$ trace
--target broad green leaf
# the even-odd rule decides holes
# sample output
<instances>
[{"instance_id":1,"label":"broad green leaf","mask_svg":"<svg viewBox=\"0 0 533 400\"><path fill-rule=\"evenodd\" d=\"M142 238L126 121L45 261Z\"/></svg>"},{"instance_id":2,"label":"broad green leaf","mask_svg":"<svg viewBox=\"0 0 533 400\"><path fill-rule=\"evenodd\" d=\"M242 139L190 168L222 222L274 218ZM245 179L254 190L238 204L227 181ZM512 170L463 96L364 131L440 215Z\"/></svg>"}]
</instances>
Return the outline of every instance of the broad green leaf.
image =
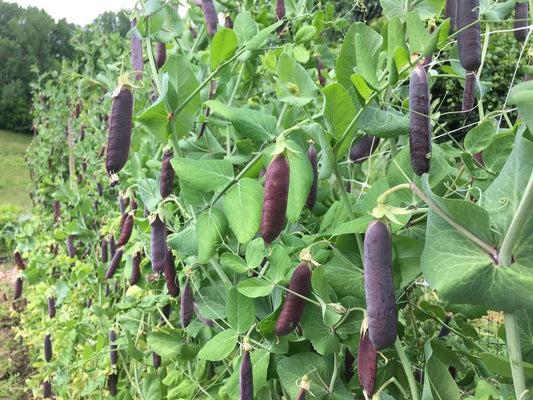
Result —
<instances>
[{"instance_id":1,"label":"broad green leaf","mask_svg":"<svg viewBox=\"0 0 533 400\"><path fill-rule=\"evenodd\" d=\"M222 211L212 207L210 210L200 215L197 220L196 229L198 240L198 261L201 263L207 263L215 253L217 249L220 245L228 229L228 222Z\"/></svg>"},{"instance_id":2,"label":"broad green leaf","mask_svg":"<svg viewBox=\"0 0 533 400\"><path fill-rule=\"evenodd\" d=\"M158 354L164 358L185 360L184 361L195 359L198 350L197 346L192 344L180 343L176 340L181 336L178 330L167 328L154 331L148 333L147 340L148 346L150 350Z\"/></svg>"},{"instance_id":3,"label":"broad green leaf","mask_svg":"<svg viewBox=\"0 0 533 400\"><path fill-rule=\"evenodd\" d=\"M211 108L212 113L217 113L230 120L237 133L244 138L249 138L261 144L272 139L276 133L276 119L273 115L266 114L260 111L243 108L230 107L215 100L206 101L206 105Z\"/></svg>"},{"instance_id":4,"label":"broad green leaf","mask_svg":"<svg viewBox=\"0 0 533 400\"><path fill-rule=\"evenodd\" d=\"M223 208L232 229L240 243L246 243L253 239L259 228L261 220L263 189L258 180L247 178L243 178L238 182L224 195L223 202Z\"/></svg>"},{"instance_id":5,"label":"broad green leaf","mask_svg":"<svg viewBox=\"0 0 533 400\"><path fill-rule=\"evenodd\" d=\"M137 179L137 187L138 185L140 195L144 205L152 212L155 211L161 199L160 190L158 182L153 179L148 178L144 179Z\"/></svg>"},{"instance_id":6,"label":"broad green leaf","mask_svg":"<svg viewBox=\"0 0 533 400\"><path fill-rule=\"evenodd\" d=\"M299 28L294 37L294 42L297 44L304 44L309 42L315 37L317 33L317 29L315 26L309 25L304 25Z\"/></svg>"},{"instance_id":7,"label":"broad green leaf","mask_svg":"<svg viewBox=\"0 0 533 400\"><path fill-rule=\"evenodd\" d=\"M219 361L225 358L234 350L237 343L238 333L230 329L226 330L221 332L208 341L200 350L198 354L198 358L203 359L210 361Z\"/></svg>"},{"instance_id":8,"label":"broad green leaf","mask_svg":"<svg viewBox=\"0 0 533 400\"><path fill-rule=\"evenodd\" d=\"M161 75L161 92L156 101L139 116L138 120L144 125L148 132L154 136L159 142L166 144L168 139L168 124L170 112L166 108L165 100L168 92L169 80L168 72Z\"/></svg>"},{"instance_id":9,"label":"broad green leaf","mask_svg":"<svg viewBox=\"0 0 533 400\"><path fill-rule=\"evenodd\" d=\"M274 285L262 278L254 277L240 282L237 287L240 293L248 297L252 298L263 297L269 295L272 291L274 289Z\"/></svg>"},{"instance_id":10,"label":"broad green leaf","mask_svg":"<svg viewBox=\"0 0 533 400\"><path fill-rule=\"evenodd\" d=\"M217 31L213 39L211 46L211 50L210 69L213 70L217 67L223 62L227 60L233 56L237 47L237 37L234 31L231 29L224 28Z\"/></svg>"},{"instance_id":11,"label":"broad green leaf","mask_svg":"<svg viewBox=\"0 0 533 400\"><path fill-rule=\"evenodd\" d=\"M305 337L310 340L315 350L322 355L329 354L338 351L340 344L338 337L328 326L324 325L321 309L310 303L307 303L303 316L300 323Z\"/></svg>"},{"instance_id":12,"label":"broad green leaf","mask_svg":"<svg viewBox=\"0 0 533 400\"><path fill-rule=\"evenodd\" d=\"M237 255L230 252L227 252L221 255L221 263L234 271L238 273L246 273L248 270L247 266L245 262L242 258Z\"/></svg>"},{"instance_id":13,"label":"broad green leaf","mask_svg":"<svg viewBox=\"0 0 533 400\"><path fill-rule=\"evenodd\" d=\"M497 375L508 378L512 378L511 366L509 358L501 355L485 352L487 353L481 353L480 357L490 371ZM533 378L533 364L525 362L523 364L524 369L524 373L527 379Z\"/></svg>"},{"instance_id":14,"label":"broad green leaf","mask_svg":"<svg viewBox=\"0 0 533 400\"><path fill-rule=\"evenodd\" d=\"M464 140L464 145L466 150L470 153L477 153L483 150L489 146L491 142L494 137L495 128L493 124L489 121L485 121L470 130L467 134Z\"/></svg>"},{"instance_id":15,"label":"broad green leaf","mask_svg":"<svg viewBox=\"0 0 533 400\"><path fill-rule=\"evenodd\" d=\"M364 132L378 137L385 138L397 137L401 135L407 135L409 132L409 116L393 109L383 110L374 105L369 105L363 112L360 118L357 122L357 127Z\"/></svg>"},{"instance_id":16,"label":"broad green leaf","mask_svg":"<svg viewBox=\"0 0 533 400\"><path fill-rule=\"evenodd\" d=\"M154 399L161 398L161 384L160 377L155 374L149 374L143 376L142 383L142 391L144 399Z\"/></svg>"},{"instance_id":17,"label":"broad green leaf","mask_svg":"<svg viewBox=\"0 0 533 400\"><path fill-rule=\"evenodd\" d=\"M324 115L328 123L329 131L334 135L337 140L341 138L349 126L356 113L356 109L349 94L343 86L337 83L333 83L322 90L325 96ZM353 126L351 130L347 132L348 134L343 144L339 150L338 154L344 156L355 133L355 126Z\"/></svg>"},{"instance_id":18,"label":"broad green leaf","mask_svg":"<svg viewBox=\"0 0 533 400\"><path fill-rule=\"evenodd\" d=\"M266 42L271 33L275 31L278 27L284 23L283 21L279 21L261 30L255 35L254 35L252 39L248 41L246 45L246 49L251 51L260 49Z\"/></svg>"},{"instance_id":19,"label":"broad green leaf","mask_svg":"<svg viewBox=\"0 0 533 400\"><path fill-rule=\"evenodd\" d=\"M284 281L291 267L291 263L288 251L284 246L278 245L274 245L268 258L270 264L267 272L267 276L272 280L277 283Z\"/></svg>"},{"instance_id":20,"label":"broad green leaf","mask_svg":"<svg viewBox=\"0 0 533 400\"><path fill-rule=\"evenodd\" d=\"M425 346L426 359L425 376L428 380L431 391L435 399L444 400L459 400L460 398L459 388L450 374L448 370L448 366L444 365L435 355L434 357L431 347L431 342L426 341Z\"/></svg>"},{"instance_id":21,"label":"broad green leaf","mask_svg":"<svg viewBox=\"0 0 533 400\"><path fill-rule=\"evenodd\" d=\"M316 97L316 86L315 84L305 69L286 53L282 53L278 60L277 71L278 79L276 87L276 93L280 101L297 107L301 107L313 101Z\"/></svg>"},{"instance_id":22,"label":"broad green leaf","mask_svg":"<svg viewBox=\"0 0 533 400\"><path fill-rule=\"evenodd\" d=\"M167 237L167 243L170 248L177 251L181 256L188 256L197 255L198 244L198 240L196 232L194 226L189 226L184 229L176 234L172 234Z\"/></svg>"},{"instance_id":23,"label":"broad green leaf","mask_svg":"<svg viewBox=\"0 0 533 400\"><path fill-rule=\"evenodd\" d=\"M360 74L371 87L378 88L379 83L378 81L376 72L377 68L377 58L372 58L372 49L368 48L373 44L368 41L367 36L362 36L361 34L357 33L354 38L355 42L357 69L358 74Z\"/></svg>"},{"instance_id":24,"label":"broad green leaf","mask_svg":"<svg viewBox=\"0 0 533 400\"><path fill-rule=\"evenodd\" d=\"M409 38L409 45L411 53L419 53L424 56L428 54L422 54L427 45L432 39L431 35L426 31L425 26L417 12L412 11L407 13L406 18L407 33ZM437 40L438 35L433 36Z\"/></svg>"},{"instance_id":25,"label":"broad green leaf","mask_svg":"<svg viewBox=\"0 0 533 400\"><path fill-rule=\"evenodd\" d=\"M333 228L320 233L321 236L335 236L347 234L364 233L369 223L372 218L370 215L364 215L366 216L359 217L353 220L348 221L341 224Z\"/></svg>"},{"instance_id":26,"label":"broad green leaf","mask_svg":"<svg viewBox=\"0 0 533 400\"><path fill-rule=\"evenodd\" d=\"M294 222L298 221L301 212L305 204L311 188L314 178L311 164L305 152L294 142L288 141L289 146L293 149L298 149L299 153L294 153L290 151L287 152L290 169L290 175L288 199L287 205L286 216L289 221Z\"/></svg>"},{"instance_id":27,"label":"broad green leaf","mask_svg":"<svg viewBox=\"0 0 533 400\"><path fill-rule=\"evenodd\" d=\"M167 72L169 79L169 88L167 96L164 98L169 109L175 112L178 108L183 107L179 113L173 117L177 132L179 138L188 135L194 124L195 117L199 109L200 103L200 93L198 93L186 104L183 102L198 88L199 84L195 74L191 68L190 62L186 56L172 54L167 60L161 70L162 73Z\"/></svg>"},{"instance_id":28,"label":"broad green leaf","mask_svg":"<svg viewBox=\"0 0 533 400\"><path fill-rule=\"evenodd\" d=\"M244 333L253 325L255 318L255 307L253 301L239 292L236 287L233 287L228 294L226 305L227 311L228 325L238 333Z\"/></svg>"},{"instance_id":29,"label":"broad green leaf","mask_svg":"<svg viewBox=\"0 0 533 400\"><path fill-rule=\"evenodd\" d=\"M325 374L326 368L324 358L314 353L307 352L297 354L280 360L277 365L277 373L284 389L289 395L291 399L295 399L298 395L299 387L294 383L300 380L303 376L307 375L310 383L310 391L314 394L313 398L319 400L324 398L327 394L326 390L320 381L329 382Z\"/></svg>"},{"instance_id":30,"label":"broad green leaf","mask_svg":"<svg viewBox=\"0 0 533 400\"><path fill-rule=\"evenodd\" d=\"M407 11L416 11L419 15L420 19L425 20L439 14L446 0L421 0L416 2L412 2L412 8L409 10L405 9L405 0L381 0L380 3L383 8L383 12L387 19L397 16L404 22Z\"/></svg>"},{"instance_id":31,"label":"broad green leaf","mask_svg":"<svg viewBox=\"0 0 533 400\"><path fill-rule=\"evenodd\" d=\"M207 192L220 190L232 181L234 177L233 167L230 161L224 160L197 160L182 158L174 158L170 161L181 182L190 188L202 192Z\"/></svg>"},{"instance_id":32,"label":"broad green leaf","mask_svg":"<svg viewBox=\"0 0 533 400\"><path fill-rule=\"evenodd\" d=\"M257 24L251 15L250 11L242 11L237 14L234 23L234 30L236 34L238 41L239 45L242 46L247 42L251 41L253 37L257 34L258 30Z\"/></svg>"}]
</instances>

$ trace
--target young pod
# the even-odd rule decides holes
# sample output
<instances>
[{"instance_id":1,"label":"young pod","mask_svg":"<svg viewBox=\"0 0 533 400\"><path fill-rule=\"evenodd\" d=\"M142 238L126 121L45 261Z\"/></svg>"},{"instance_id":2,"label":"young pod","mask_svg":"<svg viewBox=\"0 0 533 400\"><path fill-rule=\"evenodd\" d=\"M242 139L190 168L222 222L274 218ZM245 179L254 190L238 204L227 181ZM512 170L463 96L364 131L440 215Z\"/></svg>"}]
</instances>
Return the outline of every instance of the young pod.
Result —
<instances>
[{"instance_id":1,"label":"young pod","mask_svg":"<svg viewBox=\"0 0 533 400\"><path fill-rule=\"evenodd\" d=\"M48 311L49 317L50 319L54 318L56 314L55 301L53 297L48 297Z\"/></svg>"},{"instance_id":2,"label":"young pod","mask_svg":"<svg viewBox=\"0 0 533 400\"><path fill-rule=\"evenodd\" d=\"M481 54L480 23L478 22L479 14L479 0L461 0L457 2L457 28L458 32L457 39L457 46L459 55L459 59L464 69L468 71L477 71L481 64Z\"/></svg>"},{"instance_id":3,"label":"young pod","mask_svg":"<svg viewBox=\"0 0 533 400\"><path fill-rule=\"evenodd\" d=\"M445 11L445 19L450 19L450 23L449 34L452 34L455 30L456 21L457 17L457 0L446 0Z\"/></svg>"},{"instance_id":4,"label":"young pod","mask_svg":"<svg viewBox=\"0 0 533 400\"><path fill-rule=\"evenodd\" d=\"M153 355L153 365L155 369L158 369L160 367L161 363L161 356L154 352L153 351L152 357Z\"/></svg>"},{"instance_id":5,"label":"young pod","mask_svg":"<svg viewBox=\"0 0 533 400\"><path fill-rule=\"evenodd\" d=\"M253 370L250 358L250 352L247 350L243 350L242 359L240 369L240 379L239 384L240 400L253 400Z\"/></svg>"},{"instance_id":6,"label":"young pod","mask_svg":"<svg viewBox=\"0 0 533 400\"><path fill-rule=\"evenodd\" d=\"M110 346L109 344L110 350L110 361L112 365L116 365L118 361L118 356L117 345L113 343L116 341L116 334L114 330L110 330L109 334L109 338Z\"/></svg>"},{"instance_id":7,"label":"young pod","mask_svg":"<svg viewBox=\"0 0 533 400\"><path fill-rule=\"evenodd\" d=\"M100 195L100 198L103 194L103 190L101 182L98 182L97 185L97 191L99 197Z\"/></svg>"},{"instance_id":8,"label":"young pod","mask_svg":"<svg viewBox=\"0 0 533 400\"><path fill-rule=\"evenodd\" d=\"M101 259L102 263L107 263L108 261L108 245L107 240L103 239L101 245Z\"/></svg>"},{"instance_id":9,"label":"young pod","mask_svg":"<svg viewBox=\"0 0 533 400\"><path fill-rule=\"evenodd\" d=\"M160 177L160 194L163 199L169 196L172 192L174 181L175 176L175 172L171 164L171 160L172 160L174 156L172 150L170 149L164 152L162 160L162 165Z\"/></svg>"},{"instance_id":10,"label":"young pod","mask_svg":"<svg viewBox=\"0 0 533 400\"><path fill-rule=\"evenodd\" d=\"M307 156L311 164L313 172L313 182L310 191L306 200L306 204L309 209L313 208L316 202L318 181L318 173L317 162L318 164L317 156L317 152L314 146L314 144L310 144L307 154Z\"/></svg>"},{"instance_id":11,"label":"young pod","mask_svg":"<svg viewBox=\"0 0 533 400\"><path fill-rule=\"evenodd\" d=\"M83 123L80 128L79 140L82 141L84 141L85 135L85 131Z\"/></svg>"},{"instance_id":12,"label":"young pod","mask_svg":"<svg viewBox=\"0 0 533 400\"><path fill-rule=\"evenodd\" d=\"M425 69L418 63L411 73L409 88L410 130L409 138L410 146L411 165L414 172L419 176L429 171L430 165L431 141L431 126L429 117L430 111L430 102L427 75Z\"/></svg>"},{"instance_id":13,"label":"young pod","mask_svg":"<svg viewBox=\"0 0 533 400\"><path fill-rule=\"evenodd\" d=\"M346 347L345 354L344 362L345 372L345 379L346 383L350 382L354 374L353 365L355 360L354 357L351 352L350 352L348 347Z\"/></svg>"},{"instance_id":14,"label":"young pod","mask_svg":"<svg viewBox=\"0 0 533 400\"><path fill-rule=\"evenodd\" d=\"M99 152L97 156L98 158L102 158L105 153L106 148L105 144L102 144L100 148Z\"/></svg>"},{"instance_id":15,"label":"young pod","mask_svg":"<svg viewBox=\"0 0 533 400\"><path fill-rule=\"evenodd\" d=\"M112 258L114 256L116 251L116 247L114 237L111 233L111 235L109 235L109 253Z\"/></svg>"},{"instance_id":16,"label":"young pod","mask_svg":"<svg viewBox=\"0 0 533 400\"><path fill-rule=\"evenodd\" d=\"M108 282L106 283L105 292L105 297L109 297L110 293L110 287Z\"/></svg>"},{"instance_id":17,"label":"young pod","mask_svg":"<svg viewBox=\"0 0 533 400\"><path fill-rule=\"evenodd\" d=\"M108 376L108 388L111 396L116 396L117 392L118 374L114 373Z\"/></svg>"},{"instance_id":18,"label":"young pod","mask_svg":"<svg viewBox=\"0 0 533 400\"><path fill-rule=\"evenodd\" d=\"M117 244L118 247L124 246L129 240L131 236L134 222L133 215L129 214L125 218Z\"/></svg>"},{"instance_id":19,"label":"young pod","mask_svg":"<svg viewBox=\"0 0 533 400\"><path fill-rule=\"evenodd\" d=\"M284 19L286 15L285 1L283 0L277 0L276 5L275 13L276 19L275 17L276 22L277 22ZM285 27L286 23L282 23L276 30L279 36L280 33L281 34Z\"/></svg>"},{"instance_id":20,"label":"young pod","mask_svg":"<svg viewBox=\"0 0 533 400\"><path fill-rule=\"evenodd\" d=\"M201 7L204 15L204 19L206 24L206 28L209 35L213 37L216 34L217 30L218 19L216 10L214 4L212 0L201 0Z\"/></svg>"},{"instance_id":21,"label":"young pod","mask_svg":"<svg viewBox=\"0 0 533 400\"><path fill-rule=\"evenodd\" d=\"M117 294L118 292L118 286L119 288L118 284L118 280L115 280L114 289L114 293Z\"/></svg>"},{"instance_id":22,"label":"young pod","mask_svg":"<svg viewBox=\"0 0 533 400\"><path fill-rule=\"evenodd\" d=\"M224 27L228 29L233 29L233 22L230 16L226 14L225 19Z\"/></svg>"},{"instance_id":23,"label":"young pod","mask_svg":"<svg viewBox=\"0 0 533 400\"><path fill-rule=\"evenodd\" d=\"M287 335L293 331L299 323L304 311L306 301L302 298L290 292L289 292L275 326L275 334L278 336L282 336ZM290 290L303 296L307 297L311 281L311 268L305 263L301 263L295 270L291 278L289 286Z\"/></svg>"},{"instance_id":24,"label":"young pod","mask_svg":"<svg viewBox=\"0 0 533 400\"><path fill-rule=\"evenodd\" d=\"M132 271L130 279L130 285L134 285L139 281L141 272L140 269L141 258L141 254L138 250L133 256Z\"/></svg>"},{"instance_id":25,"label":"young pod","mask_svg":"<svg viewBox=\"0 0 533 400\"><path fill-rule=\"evenodd\" d=\"M167 247L166 255L167 259L166 260L166 264L164 272L167 288L170 295L174 298L179 297L180 290L176 280L176 271L174 257L171 250Z\"/></svg>"},{"instance_id":26,"label":"young pod","mask_svg":"<svg viewBox=\"0 0 533 400\"><path fill-rule=\"evenodd\" d=\"M362 137L351 149L349 155L350 160L357 164L361 164L362 162L366 161L375 150L380 142L380 138L372 136L367 134Z\"/></svg>"},{"instance_id":27,"label":"young pod","mask_svg":"<svg viewBox=\"0 0 533 400\"><path fill-rule=\"evenodd\" d=\"M166 252L167 244L166 246L165 226L164 221L163 223L157 214L154 220L151 224L151 252L152 270L156 273L163 273L166 266Z\"/></svg>"},{"instance_id":28,"label":"young pod","mask_svg":"<svg viewBox=\"0 0 533 400\"><path fill-rule=\"evenodd\" d=\"M121 228L122 230L122 225L125 217L124 215L126 210L127 204L128 203L126 199L122 197L119 197L118 202L119 200L119 208L123 217L121 224Z\"/></svg>"},{"instance_id":29,"label":"young pod","mask_svg":"<svg viewBox=\"0 0 533 400\"><path fill-rule=\"evenodd\" d=\"M367 228L364 240L364 278L368 323L368 331L370 340L376 350L392 346L396 340L397 328L397 314L395 302L392 269L392 244L391 233L389 225L379 220L373 219Z\"/></svg>"},{"instance_id":30,"label":"young pod","mask_svg":"<svg viewBox=\"0 0 533 400\"><path fill-rule=\"evenodd\" d=\"M370 397L373 395L375 386L377 369L377 364L378 354L373 346L368 333L368 329L361 333L359 344L357 358L357 368L360 385L366 394Z\"/></svg>"},{"instance_id":31,"label":"young pod","mask_svg":"<svg viewBox=\"0 0 533 400\"><path fill-rule=\"evenodd\" d=\"M113 99L111 110L111 116L107 141L106 162L106 169L109 175L115 174L121 170L126 163L128 156L131 140L133 101L133 96L129 88L122 86L118 94Z\"/></svg>"},{"instance_id":32,"label":"young pod","mask_svg":"<svg viewBox=\"0 0 533 400\"><path fill-rule=\"evenodd\" d=\"M45 358L48 363L51 360L52 356L52 349L51 338L50 334L48 334L45 336L44 343L44 348Z\"/></svg>"},{"instance_id":33,"label":"young pod","mask_svg":"<svg viewBox=\"0 0 533 400\"><path fill-rule=\"evenodd\" d=\"M123 250L119 249L115 254L112 259L107 270L106 275L106 279L109 279L113 277L117 269L120 264L121 259L123 255Z\"/></svg>"},{"instance_id":34,"label":"young pod","mask_svg":"<svg viewBox=\"0 0 533 400\"><path fill-rule=\"evenodd\" d=\"M523 42L526 40L528 32L528 16L529 12L528 8L529 4L528 1L515 2L515 10L514 31L514 35L515 39L519 42Z\"/></svg>"},{"instance_id":35,"label":"young pod","mask_svg":"<svg viewBox=\"0 0 533 400\"><path fill-rule=\"evenodd\" d=\"M476 72L467 72L465 77L465 81L463 94L462 109L463 116L465 121L466 121L471 112L474 107L475 99L476 76Z\"/></svg>"},{"instance_id":36,"label":"young pod","mask_svg":"<svg viewBox=\"0 0 533 400\"><path fill-rule=\"evenodd\" d=\"M205 318L201 315L197 305L198 304L194 303L193 306L194 311L198 318L206 325L210 327L213 327L214 325L214 321L210 319Z\"/></svg>"},{"instance_id":37,"label":"young pod","mask_svg":"<svg viewBox=\"0 0 533 400\"><path fill-rule=\"evenodd\" d=\"M260 234L266 244L270 244L282 231L285 221L286 212L289 188L289 181L290 169L288 161L284 155L280 155L273 159L268 167L265 180L260 230Z\"/></svg>"},{"instance_id":38,"label":"young pod","mask_svg":"<svg viewBox=\"0 0 533 400\"><path fill-rule=\"evenodd\" d=\"M51 388L51 383L48 381L44 381L43 384L43 398L50 398L52 393Z\"/></svg>"},{"instance_id":39,"label":"young pod","mask_svg":"<svg viewBox=\"0 0 533 400\"><path fill-rule=\"evenodd\" d=\"M131 60L133 69L136 73L135 77L137 81L141 80L142 76L143 75L139 72L143 72L144 68L142 47L141 40L137 37L133 31L137 24L137 20L135 18L131 23Z\"/></svg>"},{"instance_id":40,"label":"young pod","mask_svg":"<svg viewBox=\"0 0 533 400\"><path fill-rule=\"evenodd\" d=\"M180 316L182 327L185 328L188 326L192 318L194 299L192 288L189 281L189 277L187 277L183 292L181 298L180 306L181 304L180 312Z\"/></svg>"},{"instance_id":41,"label":"young pod","mask_svg":"<svg viewBox=\"0 0 533 400\"><path fill-rule=\"evenodd\" d=\"M76 253L75 251L74 240L73 242L74 238L71 234L71 236L68 236L66 242L67 240L67 249L68 255L70 258L74 258Z\"/></svg>"},{"instance_id":42,"label":"young pod","mask_svg":"<svg viewBox=\"0 0 533 400\"><path fill-rule=\"evenodd\" d=\"M161 42L157 42L156 55L156 65L158 69L162 67L166 61L166 44Z\"/></svg>"},{"instance_id":43,"label":"young pod","mask_svg":"<svg viewBox=\"0 0 533 400\"><path fill-rule=\"evenodd\" d=\"M21 255L19 251L16 251L14 254L14 259L17 266L19 270L25 270L25 266Z\"/></svg>"},{"instance_id":44,"label":"young pod","mask_svg":"<svg viewBox=\"0 0 533 400\"><path fill-rule=\"evenodd\" d=\"M75 117L78 118L79 118L80 113L82 106L82 102L81 98L78 98L78 102L76 103L75 110Z\"/></svg>"},{"instance_id":45,"label":"young pod","mask_svg":"<svg viewBox=\"0 0 533 400\"><path fill-rule=\"evenodd\" d=\"M54 221L58 221L61 216L61 211L60 204L59 200L54 200L53 206L54 212Z\"/></svg>"}]
</instances>

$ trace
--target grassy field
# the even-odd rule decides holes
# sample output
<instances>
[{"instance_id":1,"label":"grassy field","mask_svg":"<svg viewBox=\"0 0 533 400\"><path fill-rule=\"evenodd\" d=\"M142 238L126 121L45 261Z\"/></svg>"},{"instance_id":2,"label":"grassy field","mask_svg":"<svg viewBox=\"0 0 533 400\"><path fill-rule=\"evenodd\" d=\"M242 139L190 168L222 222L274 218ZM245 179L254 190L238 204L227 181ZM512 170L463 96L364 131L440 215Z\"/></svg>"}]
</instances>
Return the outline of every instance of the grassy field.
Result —
<instances>
[{"instance_id":1,"label":"grassy field","mask_svg":"<svg viewBox=\"0 0 533 400\"><path fill-rule=\"evenodd\" d=\"M28 194L28 188L30 181L29 175L24 158L26 150L31 141L32 136L27 134L16 133L0 130L0 205L12 204L21 207L22 210L26 211L30 209L32 204Z\"/></svg>"}]
</instances>

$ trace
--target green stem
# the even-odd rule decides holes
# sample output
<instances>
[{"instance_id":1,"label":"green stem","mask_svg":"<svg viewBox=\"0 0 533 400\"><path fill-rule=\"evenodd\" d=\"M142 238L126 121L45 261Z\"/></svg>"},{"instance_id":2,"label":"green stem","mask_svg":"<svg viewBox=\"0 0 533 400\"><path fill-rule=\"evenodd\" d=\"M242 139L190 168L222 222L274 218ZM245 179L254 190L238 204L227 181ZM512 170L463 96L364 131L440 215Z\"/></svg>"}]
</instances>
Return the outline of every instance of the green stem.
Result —
<instances>
[{"instance_id":1,"label":"green stem","mask_svg":"<svg viewBox=\"0 0 533 400\"><path fill-rule=\"evenodd\" d=\"M280 127L282 123L288 109L288 105L289 104L285 103L284 104L278 118L276 125L276 127Z\"/></svg>"},{"instance_id":2,"label":"green stem","mask_svg":"<svg viewBox=\"0 0 533 400\"><path fill-rule=\"evenodd\" d=\"M337 352L334 352L333 355L334 358L333 363L333 370L329 386L329 392L331 395L334 391L335 382L337 378L338 372L338 359Z\"/></svg>"},{"instance_id":3,"label":"green stem","mask_svg":"<svg viewBox=\"0 0 533 400\"><path fill-rule=\"evenodd\" d=\"M516 314L513 312L504 312L505 331L506 333L507 348L509 355L516 399L520 400L524 398L523 396L526 391L526 386L522 358Z\"/></svg>"},{"instance_id":4,"label":"green stem","mask_svg":"<svg viewBox=\"0 0 533 400\"><path fill-rule=\"evenodd\" d=\"M415 400L419 400L419 395L414 375L409 361L400 341L400 340L397 336L394 346L398 354L408 381L411 393L412 399Z\"/></svg>"},{"instance_id":5,"label":"green stem","mask_svg":"<svg viewBox=\"0 0 533 400\"><path fill-rule=\"evenodd\" d=\"M512 264L512 251L521 232L525 224L528 220L533 206L533 173L532 173L523 196L519 204L516 212L505 236L499 253L499 260L501 265L508 266Z\"/></svg>"},{"instance_id":6,"label":"green stem","mask_svg":"<svg viewBox=\"0 0 533 400\"><path fill-rule=\"evenodd\" d=\"M208 85L213 78L226 66L235 60L242 55L246 51L243 49L238 52L231 58L219 66L209 75L205 79L187 98L183 101L173 113L173 120L188 104L204 87Z\"/></svg>"},{"instance_id":7,"label":"green stem","mask_svg":"<svg viewBox=\"0 0 533 400\"><path fill-rule=\"evenodd\" d=\"M342 177L338 163L336 163L334 171L335 171L336 178L339 184L340 188L341 196L343 200L344 205L350 220L354 220L355 216L351 208L351 207L344 184L343 185ZM361 234L357 233L355 235L359 252L364 266L363 242L363 238L362 240Z\"/></svg>"},{"instance_id":8,"label":"green stem","mask_svg":"<svg viewBox=\"0 0 533 400\"><path fill-rule=\"evenodd\" d=\"M161 93L161 89L157 71L157 67L156 67L153 55L153 51L152 44L150 36L150 23L147 24L148 28L148 34L146 44L147 42L147 50L149 61L149 62L157 89L159 95Z\"/></svg>"},{"instance_id":9,"label":"green stem","mask_svg":"<svg viewBox=\"0 0 533 400\"><path fill-rule=\"evenodd\" d=\"M389 141L390 148L391 154L391 159L394 159L397 155L398 151L397 144L397 138L390 138Z\"/></svg>"}]
</instances>

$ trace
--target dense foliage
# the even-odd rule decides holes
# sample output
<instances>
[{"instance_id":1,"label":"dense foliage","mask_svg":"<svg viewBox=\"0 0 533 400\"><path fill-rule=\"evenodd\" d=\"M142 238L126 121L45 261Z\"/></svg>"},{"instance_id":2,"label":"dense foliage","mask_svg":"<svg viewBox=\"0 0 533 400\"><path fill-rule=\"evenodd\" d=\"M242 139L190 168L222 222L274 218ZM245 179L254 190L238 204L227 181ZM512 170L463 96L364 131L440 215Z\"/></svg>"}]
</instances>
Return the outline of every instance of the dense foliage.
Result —
<instances>
[{"instance_id":1,"label":"dense foliage","mask_svg":"<svg viewBox=\"0 0 533 400\"><path fill-rule=\"evenodd\" d=\"M287 1L284 8L269 1L214 2L220 17L215 34L210 0L191 5L186 18L180 19L174 4L149 0L132 14L131 45L116 34L83 33L76 37L85 61L63 64L61 73L43 76L35 87L35 122L38 133L27 155L33 179L34 219L18 228L16 238L25 263L17 285L25 287L13 307L21 314L18 334L34 353L37 372L28 382L36 397L51 392L59 398L163 398L350 399L374 395L382 399L512 399L533 383L533 246L531 241L533 190L533 84L523 81L524 71L506 90L512 94L497 111L489 109L491 91L478 92L474 119L461 143L451 134L437 110L444 97L432 89L444 81L464 82L465 72L457 58L456 34L449 34L450 20L444 18L444 0L381 1L384 17L377 30L361 21L348 25L345 13L338 15L332 2ZM506 344L511 358L486 346L474 321L489 310L504 311L506 328L491 340ZM513 1L481 3L483 49L498 34L490 29L512 16ZM425 140L431 140L428 172L413 165L414 150L408 143L419 143L421 126ZM366 156L349 161L350 148L366 137ZM492 78L481 66L476 78L488 83ZM432 109L428 116L414 115L413 110Z\"/></svg>"}]
</instances>

